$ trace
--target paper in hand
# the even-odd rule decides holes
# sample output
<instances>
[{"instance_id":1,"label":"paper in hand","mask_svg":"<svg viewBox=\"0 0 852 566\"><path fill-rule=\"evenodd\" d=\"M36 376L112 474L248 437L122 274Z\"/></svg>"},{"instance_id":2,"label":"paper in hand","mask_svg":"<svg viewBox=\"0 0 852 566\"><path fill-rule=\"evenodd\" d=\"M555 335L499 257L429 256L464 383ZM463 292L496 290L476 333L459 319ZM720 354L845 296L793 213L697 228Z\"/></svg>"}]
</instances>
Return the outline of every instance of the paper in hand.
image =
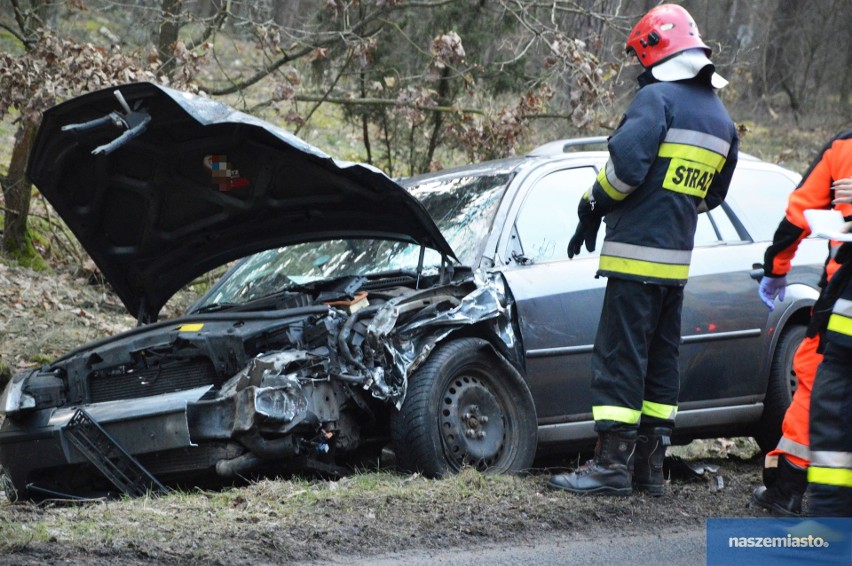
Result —
<instances>
[{"instance_id":1,"label":"paper in hand","mask_svg":"<svg viewBox=\"0 0 852 566\"><path fill-rule=\"evenodd\" d=\"M834 209L827 210L823 209L810 209L803 212L814 236L838 241L852 242L852 233L840 231L846 223L841 212Z\"/></svg>"}]
</instances>

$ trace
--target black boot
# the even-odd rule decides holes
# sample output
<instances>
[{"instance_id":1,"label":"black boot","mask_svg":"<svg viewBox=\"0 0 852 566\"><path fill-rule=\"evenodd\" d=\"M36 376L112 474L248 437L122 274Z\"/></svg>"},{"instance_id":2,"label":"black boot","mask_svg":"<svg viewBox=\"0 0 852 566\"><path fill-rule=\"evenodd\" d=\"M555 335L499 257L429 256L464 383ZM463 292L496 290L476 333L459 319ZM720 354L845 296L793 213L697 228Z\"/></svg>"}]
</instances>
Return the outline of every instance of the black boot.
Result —
<instances>
[{"instance_id":1,"label":"black boot","mask_svg":"<svg viewBox=\"0 0 852 566\"><path fill-rule=\"evenodd\" d=\"M774 481L769 487L761 486L755 489L751 499L757 505L773 513L788 516L800 516L802 511L802 498L807 486L807 470L789 462L783 455L778 457L778 466Z\"/></svg>"},{"instance_id":2,"label":"black boot","mask_svg":"<svg viewBox=\"0 0 852 566\"><path fill-rule=\"evenodd\" d=\"M635 429L624 430L598 433L598 439L594 459L589 461L572 473L556 475L552 476L548 483L548 488L565 490L577 494L628 495L632 494L631 476L628 467L628 463L635 449L637 434Z\"/></svg>"},{"instance_id":3,"label":"black boot","mask_svg":"<svg viewBox=\"0 0 852 566\"><path fill-rule=\"evenodd\" d=\"M663 470L663 465L667 447L671 445L672 428L659 426L653 427L640 427L637 440L634 463L635 468L634 481L637 490L645 492L652 496L658 497L663 495L665 487L665 482Z\"/></svg>"}]
</instances>

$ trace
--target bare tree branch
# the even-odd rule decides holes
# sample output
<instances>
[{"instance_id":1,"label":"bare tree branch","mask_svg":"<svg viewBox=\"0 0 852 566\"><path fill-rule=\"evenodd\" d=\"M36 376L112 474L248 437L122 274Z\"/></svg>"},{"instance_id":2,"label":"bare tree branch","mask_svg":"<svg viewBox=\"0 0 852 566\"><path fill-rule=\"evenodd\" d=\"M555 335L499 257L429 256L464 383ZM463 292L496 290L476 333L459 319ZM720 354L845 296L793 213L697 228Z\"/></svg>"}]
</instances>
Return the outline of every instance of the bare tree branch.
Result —
<instances>
[{"instance_id":1,"label":"bare tree branch","mask_svg":"<svg viewBox=\"0 0 852 566\"><path fill-rule=\"evenodd\" d=\"M304 118L306 123L320 106L327 101L327 98L336 86L351 62L352 58L352 53L350 49L350 52L345 63L341 67L333 82L322 96L317 100L315 104ZM297 136L303 125L299 125L296 129L294 133Z\"/></svg>"},{"instance_id":2,"label":"bare tree branch","mask_svg":"<svg viewBox=\"0 0 852 566\"><path fill-rule=\"evenodd\" d=\"M20 212L6 207L1 205L0 206L0 211L13 215L18 216L20 215Z\"/></svg>"},{"instance_id":3,"label":"bare tree branch","mask_svg":"<svg viewBox=\"0 0 852 566\"><path fill-rule=\"evenodd\" d=\"M292 98L297 101L310 102L319 102L353 107L362 106L391 107L401 107L412 108L427 112L436 112L450 114L486 115L488 113L480 108L451 106L432 106L426 107L413 103L401 103L394 99L370 98L354 98L342 96L332 96L324 94L297 94ZM519 117L526 119L550 119L571 120L571 114L549 113L537 113L533 114L524 114ZM273 98L254 105L247 112L252 113L270 106L276 102Z\"/></svg>"},{"instance_id":4,"label":"bare tree branch","mask_svg":"<svg viewBox=\"0 0 852 566\"><path fill-rule=\"evenodd\" d=\"M26 47L30 46L34 43L32 39L27 39L16 30L10 26L4 23L0 22L0 28L4 29L14 36L20 43Z\"/></svg>"},{"instance_id":5,"label":"bare tree branch","mask_svg":"<svg viewBox=\"0 0 852 566\"><path fill-rule=\"evenodd\" d=\"M220 30L230 15L231 11L231 0L225 0L220 4L216 14L212 17L202 33L198 38L191 38L187 43L187 48L191 50L205 42L216 32Z\"/></svg>"},{"instance_id":6,"label":"bare tree branch","mask_svg":"<svg viewBox=\"0 0 852 566\"><path fill-rule=\"evenodd\" d=\"M243 90L255 84L282 66L290 62L306 56L313 51L318 46L311 46L302 49L291 54L285 54L275 62L256 73L249 78L238 82L231 81L231 86L223 88L214 88L210 86L200 85L200 88L211 95L218 96L232 94Z\"/></svg>"},{"instance_id":7,"label":"bare tree branch","mask_svg":"<svg viewBox=\"0 0 852 566\"><path fill-rule=\"evenodd\" d=\"M356 37L362 34L369 26L375 22L381 23L383 18L391 12L412 9L431 9L451 4L456 0L439 0L437 1L415 1L394 5L386 5L367 15L354 26L342 33L337 33L326 39L315 42L289 54L285 53L278 59L248 78L224 88L215 88L211 86L201 85L202 90L213 96L233 94L257 83L282 66L308 55L318 48L328 47L345 41L347 37ZM376 32L363 33L363 36L369 36Z\"/></svg>"},{"instance_id":8,"label":"bare tree branch","mask_svg":"<svg viewBox=\"0 0 852 566\"><path fill-rule=\"evenodd\" d=\"M324 93L322 94L296 94L292 99L305 102L322 102L344 106L358 106L397 107L415 108L424 111L430 111L452 113L485 114L484 111L478 108L464 108L453 106L433 106L427 107L421 106L415 103L401 103L394 99L372 98L373 97L361 98L355 98L344 96L332 96ZM259 103L253 106L249 111L253 111L270 106L276 101L272 99Z\"/></svg>"},{"instance_id":9,"label":"bare tree branch","mask_svg":"<svg viewBox=\"0 0 852 566\"><path fill-rule=\"evenodd\" d=\"M19 0L10 0L14 17L19 29L17 30L5 23L0 23L0 27L6 30L14 36L24 47L28 52L36 43L35 37L35 30L28 23L20 6Z\"/></svg>"},{"instance_id":10,"label":"bare tree branch","mask_svg":"<svg viewBox=\"0 0 852 566\"><path fill-rule=\"evenodd\" d=\"M19 0L10 0L15 18L21 32L25 36L29 36L31 32L27 25L19 4Z\"/></svg>"}]
</instances>

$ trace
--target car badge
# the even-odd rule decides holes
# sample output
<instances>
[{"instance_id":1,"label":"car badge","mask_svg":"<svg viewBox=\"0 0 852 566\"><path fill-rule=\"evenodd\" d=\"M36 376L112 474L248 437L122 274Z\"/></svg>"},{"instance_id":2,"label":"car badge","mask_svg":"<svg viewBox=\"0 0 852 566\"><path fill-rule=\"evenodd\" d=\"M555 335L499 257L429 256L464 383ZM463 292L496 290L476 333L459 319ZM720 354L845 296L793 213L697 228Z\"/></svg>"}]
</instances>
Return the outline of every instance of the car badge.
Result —
<instances>
[{"instance_id":1,"label":"car badge","mask_svg":"<svg viewBox=\"0 0 852 566\"><path fill-rule=\"evenodd\" d=\"M226 154L213 154L205 156L203 161L204 165L211 173L213 183L217 185L220 192L227 192L235 189L244 188L249 185L249 179L240 176L238 169L234 168L232 163L228 162Z\"/></svg>"}]
</instances>

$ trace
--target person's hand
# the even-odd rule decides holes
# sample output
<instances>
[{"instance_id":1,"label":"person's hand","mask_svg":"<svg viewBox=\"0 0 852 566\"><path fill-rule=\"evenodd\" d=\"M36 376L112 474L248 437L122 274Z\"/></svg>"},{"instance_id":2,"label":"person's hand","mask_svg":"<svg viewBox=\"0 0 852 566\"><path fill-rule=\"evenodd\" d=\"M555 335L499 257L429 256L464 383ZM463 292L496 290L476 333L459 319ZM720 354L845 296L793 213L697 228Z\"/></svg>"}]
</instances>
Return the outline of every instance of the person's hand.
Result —
<instances>
[{"instance_id":1,"label":"person's hand","mask_svg":"<svg viewBox=\"0 0 852 566\"><path fill-rule=\"evenodd\" d=\"M576 231L569 242L567 251L569 259L580 253L581 248L584 243L587 251L591 252L595 250L596 246L597 233L601 223L600 219L593 219L585 223L582 220L578 225Z\"/></svg>"},{"instance_id":2,"label":"person's hand","mask_svg":"<svg viewBox=\"0 0 852 566\"><path fill-rule=\"evenodd\" d=\"M835 192L835 197L831 204L852 203L852 177L849 177L837 180L832 183L832 188Z\"/></svg>"},{"instance_id":3,"label":"person's hand","mask_svg":"<svg viewBox=\"0 0 852 566\"><path fill-rule=\"evenodd\" d=\"M585 244L586 250L590 252L595 251L597 235L602 219L594 213L591 203L585 199L581 199L578 208L578 214L579 222L574 234L569 242L567 252L569 259L580 253L581 247Z\"/></svg>"},{"instance_id":4,"label":"person's hand","mask_svg":"<svg viewBox=\"0 0 852 566\"><path fill-rule=\"evenodd\" d=\"M787 281L785 276L777 277L764 276L760 281L759 292L759 296L763 303L768 307L770 311L774 311L774 302L777 297L779 301L783 301L785 297L786 291Z\"/></svg>"},{"instance_id":5,"label":"person's hand","mask_svg":"<svg viewBox=\"0 0 852 566\"><path fill-rule=\"evenodd\" d=\"M579 254L583 243L585 239L585 231L582 223L579 222L574 234L570 240L567 249L567 254L570 259Z\"/></svg>"}]
</instances>

